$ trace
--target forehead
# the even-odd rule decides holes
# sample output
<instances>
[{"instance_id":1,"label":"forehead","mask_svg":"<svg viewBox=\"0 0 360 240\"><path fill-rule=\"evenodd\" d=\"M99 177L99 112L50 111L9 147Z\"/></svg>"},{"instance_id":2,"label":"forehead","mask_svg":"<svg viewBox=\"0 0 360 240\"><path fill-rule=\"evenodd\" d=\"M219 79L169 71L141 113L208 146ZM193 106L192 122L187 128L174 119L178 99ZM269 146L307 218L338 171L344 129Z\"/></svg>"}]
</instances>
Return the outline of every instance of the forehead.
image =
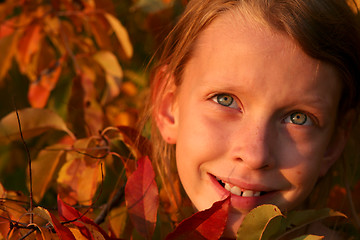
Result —
<instances>
[{"instance_id":1,"label":"forehead","mask_svg":"<svg viewBox=\"0 0 360 240\"><path fill-rule=\"evenodd\" d=\"M248 91L245 86L255 86L254 82L263 86L271 86L262 92L262 94L281 94L280 88L286 92L293 91L293 99L311 97L313 101L322 102L333 108L338 104L341 85L335 70L329 65L310 57L304 53L295 41L283 33L273 30L265 23L260 20L251 19L237 12L228 12L217 18L200 34L194 45L192 56L185 68L184 81L193 84L205 86L222 86L226 84L228 88ZM284 99L288 100L292 97L284 94Z\"/></svg>"}]
</instances>

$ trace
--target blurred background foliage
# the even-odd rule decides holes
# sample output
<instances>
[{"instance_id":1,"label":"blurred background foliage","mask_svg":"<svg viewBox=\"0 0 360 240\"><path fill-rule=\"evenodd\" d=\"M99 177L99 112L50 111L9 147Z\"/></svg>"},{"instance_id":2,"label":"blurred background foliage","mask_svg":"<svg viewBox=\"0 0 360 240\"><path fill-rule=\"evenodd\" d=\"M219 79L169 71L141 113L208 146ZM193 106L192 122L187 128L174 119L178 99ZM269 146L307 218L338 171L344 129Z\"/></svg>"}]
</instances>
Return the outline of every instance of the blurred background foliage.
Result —
<instances>
[{"instance_id":1,"label":"blurred background foliage","mask_svg":"<svg viewBox=\"0 0 360 240\"><path fill-rule=\"evenodd\" d=\"M99 136L99 132L109 126L125 126L134 127L144 102L144 95L148 89L148 62L187 3L183 0L9 0L0 2L0 118L4 120L7 115L14 112L15 108L31 110L25 117L20 116L24 130L30 137L25 137L34 163L34 179L39 175L46 174L51 175L46 185L35 199L44 206L55 206L57 189L56 184L61 178L61 159L42 169L38 169L37 159L41 150L56 144L72 145L77 140ZM12 118L10 126L2 121L0 139L0 181L5 189L28 193L27 180L27 159L26 152L17 132L16 119ZM116 182L116 177L123 168L118 166L107 164L112 170L107 171L103 192L112 192L114 186L106 183ZM48 110L60 117L74 136L70 136L55 126L61 123L51 120L47 123L43 122L48 116L47 112L36 112L35 109ZM9 139L9 130L16 134L13 139ZM120 144L120 151L126 151ZM50 166L56 169L48 172ZM41 123L44 128L39 130ZM108 194L101 194L106 198Z\"/></svg>"}]
</instances>

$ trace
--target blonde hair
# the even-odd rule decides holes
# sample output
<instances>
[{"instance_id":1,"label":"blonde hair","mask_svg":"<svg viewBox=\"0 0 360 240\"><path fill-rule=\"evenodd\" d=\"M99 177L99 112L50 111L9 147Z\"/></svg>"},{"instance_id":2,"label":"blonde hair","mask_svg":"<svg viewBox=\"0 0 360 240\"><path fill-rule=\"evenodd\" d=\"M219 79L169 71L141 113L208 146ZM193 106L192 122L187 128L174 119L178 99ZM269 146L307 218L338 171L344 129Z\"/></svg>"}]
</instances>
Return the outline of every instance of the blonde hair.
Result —
<instances>
[{"instance_id":1,"label":"blonde hair","mask_svg":"<svg viewBox=\"0 0 360 240\"><path fill-rule=\"evenodd\" d=\"M191 57L194 44L199 35L214 19L227 12L239 13L261 24L284 33L296 41L305 53L314 58L332 65L337 71L343 83L343 92L340 104L339 115L351 109L358 109L359 101L360 75L360 51L359 44L360 40L359 29L355 16L347 4L345 0L328 0L324 1L314 0L191 0L181 18L165 40L161 53L151 79L150 97L145 113L145 121L150 118L152 122L151 133L151 140L153 144L153 161L163 182L173 178L176 168L174 163L176 146L167 144L161 136L156 126L155 119L164 92L171 84L177 86L181 85L183 71L187 62ZM175 189L166 189L170 195L175 195ZM176 204L181 205L179 198Z\"/></svg>"}]
</instances>

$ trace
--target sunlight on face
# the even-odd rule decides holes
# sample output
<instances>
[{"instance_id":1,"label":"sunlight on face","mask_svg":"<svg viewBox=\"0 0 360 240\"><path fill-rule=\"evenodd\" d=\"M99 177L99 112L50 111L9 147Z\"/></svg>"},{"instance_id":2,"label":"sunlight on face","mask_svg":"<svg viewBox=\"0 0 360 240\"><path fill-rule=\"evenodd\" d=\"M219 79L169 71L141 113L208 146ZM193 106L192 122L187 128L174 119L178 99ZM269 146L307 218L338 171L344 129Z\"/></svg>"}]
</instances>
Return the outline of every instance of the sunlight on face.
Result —
<instances>
[{"instance_id":1,"label":"sunlight on face","mask_svg":"<svg viewBox=\"0 0 360 240\"><path fill-rule=\"evenodd\" d=\"M233 235L236 231L246 213L256 206L267 203L277 204L282 210L290 210L300 205L310 193L319 177L325 174L329 167L338 156L337 145L332 139L340 94L340 83L331 67L307 56L289 37L255 24L233 15L226 14L217 19L204 30L196 43L194 53L185 68L183 79L173 108L177 130L175 136L177 165L181 181L194 206L199 210L204 210L231 193L231 205L230 222L226 230L228 235Z\"/></svg>"}]
</instances>

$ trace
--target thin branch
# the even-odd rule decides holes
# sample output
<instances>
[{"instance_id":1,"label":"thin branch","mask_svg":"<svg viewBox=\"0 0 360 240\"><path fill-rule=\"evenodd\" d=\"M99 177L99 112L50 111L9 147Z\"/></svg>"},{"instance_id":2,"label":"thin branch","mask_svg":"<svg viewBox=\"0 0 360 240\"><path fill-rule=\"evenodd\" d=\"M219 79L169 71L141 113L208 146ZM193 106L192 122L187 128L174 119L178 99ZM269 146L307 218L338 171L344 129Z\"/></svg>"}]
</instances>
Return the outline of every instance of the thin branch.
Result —
<instances>
[{"instance_id":1,"label":"thin branch","mask_svg":"<svg viewBox=\"0 0 360 240\"><path fill-rule=\"evenodd\" d=\"M30 191L29 198L29 204L30 220L30 224L33 224L33 212L32 214L33 208L33 198L32 179L32 172L31 159L30 152L24 139L22 131L21 123L18 111L14 100L13 99L13 103L15 110L17 118L20 136L26 151L27 155L29 171L29 193Z\"/></svg>"},{"instance_id":2,"label":"thin branch","mask_svg":"<svg viewBox=\"0 0 360 240\"><path fill-rule=\"evenodd\" d=\"M107 215L110 211L112 209L120 203L124 196L124 186L123 186L116 192L114 196L105 206L99 214L94 221L98 225L104 222Z\"/></svg>"}]
</instances>

